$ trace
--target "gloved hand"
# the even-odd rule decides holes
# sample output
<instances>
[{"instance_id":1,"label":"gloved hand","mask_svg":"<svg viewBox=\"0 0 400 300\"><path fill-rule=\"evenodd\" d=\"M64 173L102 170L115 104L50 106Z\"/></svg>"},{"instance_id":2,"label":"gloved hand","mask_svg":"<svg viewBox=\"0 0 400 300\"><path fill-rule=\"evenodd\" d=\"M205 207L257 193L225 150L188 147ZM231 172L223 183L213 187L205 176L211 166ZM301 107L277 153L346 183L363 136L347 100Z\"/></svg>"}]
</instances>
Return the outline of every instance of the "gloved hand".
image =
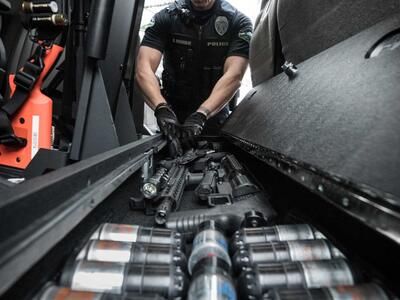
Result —
<instances>
[{"instance_id":1,"label":"gloved hand","mask_svg":"<svg viewBox=\"0 0 400 300\"><path fill-rule=\"evenodd\" d=\"M170 137L175 137L177 134L177 128L179 125L178 119L173 111L167 103L160 103L156 108L154 112L154 113L156 117L158 126L159 126L160 130L167 138Z\"/></svg>"},{"instance_id":2,"label":"gloved hand","mask_svg":"<svg viewBox=\"0 0 400 300\"><path fill-rule=\"evenodd\" d=\"M181 131L181 138L185 145L189 144L193 145L194 141L194 137L201 134L202 131L207 120L207 119L206 115L200 112L195 112L188 117L187 118L182 126Z\"/></svg>"},{"instance_id":3,"label":"gloved hand","mask_svg":"<svg viewBox=\"0 0 400 300\"><path fill-rule=\"evenodd\" d=\"M167 139L168 144L169 154L172 158L182 155L182 148L179 141L178 136L178 131L179 123L175 114L171 108L166 103L162 103L157 106L154 113L157 119L157 122L161 132Z\"/></svg>"},{"instance_id":4,"label":"gloved hand","mask_svg":"<svg viewBox=\"0 0 400 300\"><path fill-rule=\"evenodd\" d=\"M167 143L168 141L168 147L169 157L174 158L175 158L178 156L182 156L183 154L183 150L179 139L175 136L176 137L168 138Z\"/></svg>"}]
</instances>

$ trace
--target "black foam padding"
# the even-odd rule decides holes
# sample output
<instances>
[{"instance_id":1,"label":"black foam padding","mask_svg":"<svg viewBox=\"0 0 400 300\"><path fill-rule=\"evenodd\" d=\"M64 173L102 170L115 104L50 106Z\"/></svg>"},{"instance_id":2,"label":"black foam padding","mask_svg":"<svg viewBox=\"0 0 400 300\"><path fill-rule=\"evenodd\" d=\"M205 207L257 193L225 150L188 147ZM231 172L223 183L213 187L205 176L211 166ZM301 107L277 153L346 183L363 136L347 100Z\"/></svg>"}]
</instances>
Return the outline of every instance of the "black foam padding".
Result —
<instances>
[{"instance_id":1,"label":"black foam padding","mask_svg":"<svg viewBox=\"0 0 400 300\"><path fill-rule=\"evenodd\" d=\"M377 23L385 19L400 10L400 1L396 0L354 0L350 1L346 0L304 0L300 1L296 0L279 0L277 6L277 16L282 49L285 59L297 64L344 40Z\"/></svg>"},{"instance_id":2,"label":"black foam padding","mask_svg":"<svg viewBox=\"0 0 400 300\"><path fill-rule=\"evenodd\" d=\"M310 164L324 171L335 174L359 184L365 184L378 190L400 197L400 47L374 58L366 59L366 54L375 43L388 33L400 28L400 14L378 24L298 65L299 75L291 81L284 73L255 87L237 108L224 127L223 132L276 151L294 159Z\"/></svg>"}]
</instances>

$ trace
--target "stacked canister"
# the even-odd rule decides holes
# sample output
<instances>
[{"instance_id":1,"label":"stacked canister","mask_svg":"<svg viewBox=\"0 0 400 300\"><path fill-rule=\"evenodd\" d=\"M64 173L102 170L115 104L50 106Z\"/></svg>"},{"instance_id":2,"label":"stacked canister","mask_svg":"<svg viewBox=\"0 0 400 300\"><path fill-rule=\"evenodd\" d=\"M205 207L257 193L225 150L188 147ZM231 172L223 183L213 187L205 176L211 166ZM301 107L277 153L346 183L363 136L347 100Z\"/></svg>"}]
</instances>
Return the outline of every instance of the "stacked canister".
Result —
<instances>
[{"instance_id":1,"label":"stacked canister","mask_svg":"<svg viewBox=\"0 0 400 300\"><path fill-rule=\"evenodd\" d=\"M158 300L162 299L175 300L313 300L355 300L390 299L387 293L376 283L365 283L356 268L348 262L344 255L319 232L307 224L287 225L253 228L242 228L229 238L216 221L210 220L200 224L192 241L184 240L180 234L167 229L151 228L133 225L103 224L93 235L76 257L68 262L62 273L59 286L52 284L46 285L37 297L41 300L95 300Z\"/></svg>"},{"instance_id":2,"label":"stacked canister","mask_svg":"<svg viewBox=\"0 0 400 300\"><path fill-rule=\"evenodd\" d=\"M166 299L184 299L187 291L188 280L186 274L187 262L184 245L184 240L180 234L167 229L151 228L134 225L111 224L107 223L100 226L75 259L69 261L63 271L60 281L62 288L51 285L46 286L39 296L39 300L94 299L124 299L129 300Z\"/></svg>"},{"instance_id":3,"label":"stacked canister","mask_svg":"<svg viewBox=\"0 0 400 300\"><path fill-rule=\"evenodd\" d=\"M247 300L267 299L272 300L356 300L389 299L385 292L377 284L357 284L363 280L356 268L349 263L341 252L336 248L319 232L307 224L300 224L296 225L282 225L258 228L244 228L236 232L232 239L230 247L234 272L238 276L237 285L240 299Z\"/></svg>"},{"instance_id":4,"label":"stacked canister","mask_svg":"<svg viewBox=\"0 0 400 300\"><path fill-rule=\"evenodd\" d=\"M229 255L228 242L222 229L214 221L210 220L200 224L198 232L193 241L192 251L189 258L188 267L189 272L192 276L187 298L189 300L203 300L216 299L236 300L237 296L233 281L231 277L231 269L232 263Z\"/></svg>"}]
</instances>

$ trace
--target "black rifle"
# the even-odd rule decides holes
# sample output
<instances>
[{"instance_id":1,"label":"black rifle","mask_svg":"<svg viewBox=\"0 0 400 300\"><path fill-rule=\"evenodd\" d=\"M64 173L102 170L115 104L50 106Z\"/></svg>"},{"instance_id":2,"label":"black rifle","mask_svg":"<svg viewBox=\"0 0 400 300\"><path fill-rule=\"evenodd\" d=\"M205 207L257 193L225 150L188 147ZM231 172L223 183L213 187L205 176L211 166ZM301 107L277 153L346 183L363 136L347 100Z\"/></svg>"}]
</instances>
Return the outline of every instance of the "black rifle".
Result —
<instances>
[{"instance_id":1,"label":"black rifle","mask_svg":"<svg viewBox=\"0 0 400 300\"><path fill-rule=\"evenodd\" d=\"M224 172L218 172L206 169L204 178L195 192L200 201L208 200L208 206L211 208L172 213L169 217L166 223L166 227L182 233L191 233L195 232L199 224L206 220L215 220L222 226L227 234L231 234L242 226L250 226L254 227L267 224L276 214L272 208L263 192L250 179L246 174L246 171L236 158L232 155L228 153L221 161L220 170ZM251 220L246 220L247 213Z\"/></svg>"},{"instance_id":2,"label":"black rifle","mask_svg":"<svg viewBox=\"0 0 400 300\"><path fill-rule=\"evenodd\" d=\"M175 210L179 208L184 190L187 185L197 184L203 179L203 174L194 173L190 173L188 168L184 165L174 164L168 172L168 180L165 185L157 199L160 203L157 208L155 219L156 223L161 225L165 223L170 212Z\"/></svg>"},{"instance_id":3,"label":"black rifle","mask_svg":"<svg viewBox=\"0 0 400 300\"><path fill-rule=\"evenodd\" d=\"M179 208L181 200L186 184L186 180L188 169L184 166L179 165L175 165L169 170L170 177L165 187L161 192L159 199L161 201L157 208L155 219L156 223L161 225L165 223L168 215L172 210Z\"/></svg>"}]
</instances>

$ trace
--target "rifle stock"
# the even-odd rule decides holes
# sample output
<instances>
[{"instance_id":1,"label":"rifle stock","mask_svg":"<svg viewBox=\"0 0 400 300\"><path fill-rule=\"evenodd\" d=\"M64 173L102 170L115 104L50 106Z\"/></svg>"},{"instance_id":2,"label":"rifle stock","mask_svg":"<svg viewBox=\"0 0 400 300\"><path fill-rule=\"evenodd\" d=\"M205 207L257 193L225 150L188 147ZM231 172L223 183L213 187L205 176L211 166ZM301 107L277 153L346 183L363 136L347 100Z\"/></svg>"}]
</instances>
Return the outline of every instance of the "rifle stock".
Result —
<instances>
[{"instance_id":1,"label":"rifle stock","mask_svg":"<svg viewBox=\"0 0 400 300\"><path fill-rule=\"evenodd\" d=\"M212 208L208 208L197 210L174 212L170 214L165 224L167 228L182 233L194 233L199 225L206 220L214 220L223 228L226 234L231 234L241 227L247 213L251 211L258 211L262 213L267 220L267 221L273 219L276 215L275 211L272 208L263 194L259 193L254 193L235 200L237 201L229 205L218 205Z\"/></svg>"}]
</instances>

